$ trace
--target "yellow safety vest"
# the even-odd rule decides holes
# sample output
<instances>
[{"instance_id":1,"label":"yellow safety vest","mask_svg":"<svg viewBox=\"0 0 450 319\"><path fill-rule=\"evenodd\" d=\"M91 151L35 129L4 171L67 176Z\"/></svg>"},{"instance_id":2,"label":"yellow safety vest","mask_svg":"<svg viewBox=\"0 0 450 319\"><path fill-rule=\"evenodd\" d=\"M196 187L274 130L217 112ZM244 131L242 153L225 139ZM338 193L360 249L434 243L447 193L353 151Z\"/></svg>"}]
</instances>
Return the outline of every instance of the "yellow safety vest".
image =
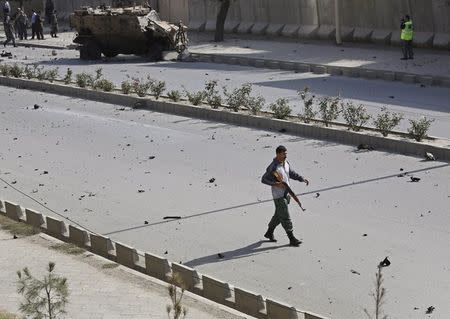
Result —
<instances>
[{"instance_id":1,"label":"yellow safety vest","mask_svg":"<svg viewBox=\"0 0 450 319\"><path fill-rule=\"evenodd\" d=\"M401 40L409 41L413 40L413 24L411 20L408 21L404 23L404 27L401 32Z\"/></svg>"}]
</instances>

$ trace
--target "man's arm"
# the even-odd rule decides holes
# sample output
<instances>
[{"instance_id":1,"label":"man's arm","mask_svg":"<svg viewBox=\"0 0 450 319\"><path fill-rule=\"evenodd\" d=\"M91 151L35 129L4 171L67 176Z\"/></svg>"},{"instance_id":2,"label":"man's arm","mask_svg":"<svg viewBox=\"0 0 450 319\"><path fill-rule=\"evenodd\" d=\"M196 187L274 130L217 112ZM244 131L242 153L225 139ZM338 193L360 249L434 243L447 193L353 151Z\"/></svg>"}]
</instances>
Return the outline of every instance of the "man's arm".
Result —
<instances>
[{"instance_id":1,"label":"man's arm","mask_svg":"<svg viewBox=\"0 0 450 319\"><path fill-rule=\"evenodd\" d=\"M289 163L289 178L296 180L300 182L305 182L308 186L309 182L309 181L302 176L296 172L291 168L290 164Z\"/></svg>"},{"instance_id":2,"label":"man's arm","mask_svg":"<svg viewBox=\"0 0 450 319\"><path fill-rule=\"evenodd\" d=\"M273 174L274 171L276 171L276 163L272 162L267 168L266 171L262 177L261 180L262 183L270 186L274 186L280 184L276 179L274 175Z\"/></svg>"}]
</instances>

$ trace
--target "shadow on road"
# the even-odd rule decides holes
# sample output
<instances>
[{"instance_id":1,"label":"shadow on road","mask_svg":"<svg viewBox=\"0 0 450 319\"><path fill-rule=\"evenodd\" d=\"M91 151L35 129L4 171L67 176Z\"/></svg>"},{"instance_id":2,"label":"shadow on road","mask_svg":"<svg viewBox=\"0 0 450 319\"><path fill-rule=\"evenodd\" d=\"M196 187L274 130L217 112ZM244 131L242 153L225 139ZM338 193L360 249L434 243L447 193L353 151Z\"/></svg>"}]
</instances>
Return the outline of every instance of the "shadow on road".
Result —
<instances>
[{"instance_id":1,"label":"shadow on road","mask_svg":"<svg viewBox=\"0 0 450 319\"><path fill-rule=\"evenodd\" d=\"M229 251L224 252L220 252L221 256L214 254L194 259L183 263L185 265L193 268L200 265L216 263L221 262L253 256L268 251L289 246L288 244L282 245L273 246L265 247L259 247L264 243L269 243L269 241L263 241L261 240L251 244L244 247Z\"/></svg>"}]
</instances>

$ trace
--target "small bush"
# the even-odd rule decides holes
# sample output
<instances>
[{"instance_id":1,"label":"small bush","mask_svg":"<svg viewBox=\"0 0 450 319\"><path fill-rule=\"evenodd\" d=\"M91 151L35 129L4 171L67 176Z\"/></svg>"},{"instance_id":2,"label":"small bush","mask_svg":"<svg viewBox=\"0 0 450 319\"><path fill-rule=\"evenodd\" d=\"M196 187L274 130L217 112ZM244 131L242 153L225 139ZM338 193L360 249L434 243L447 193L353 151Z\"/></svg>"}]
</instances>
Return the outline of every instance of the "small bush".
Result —
<instances>
[{"instance_id":1,"label":"small bush","mask_svg":"<svg viewBox=\"0 0 450 319\"><path fill-rule=\"evenodd\" d=\"M227 88L225 86L224 89L224 94L226 97L226 103L236 112L237 112L242 108L247 106L251 91L252 91L252 87L250 83L245 83L239 88L234 89L232 92L228 92Z\"/></svg>"},{"instance_id":2,"label":"small bush","mask_svg":"<svg viewBox=\"0 0 450 319\"><path fill-rule=\"evenodd\" d=\"M169 319L178 319L185 318L188 312L187 308L183 306L182 302L184 294L186 287L181 278L178 274L174 274L174 275L170 277L168 288L168 292L170 299L171 303L166 306L166 311Z\"/></svg>"},{"instance_id":3,"label":"small bush","mask_svg":"<svg viewBox=\"0 0 450 319\"><path fill-rule=\"evenodd\" d=\"M255 115L259 114L263 107L265 103L265 99L261 96L256 96L258 97L249 97L248 101L247 102L247 106L252 114Z\"/></svg>"},{"instance_id":4,"label":"small bush","mask_svg":"<svg viewBox=\"0 0 450 319\"><path fill-rule=\"evenodd\" d=\"M205 93L204 91L200 91L191 93L187 91L185 91L186 97L187 95L188 100L191 104L196 106L201 104L205 97Z\"/></svg>"},{"instance_id":5,"label":"small bush","mask_svg":"<svg viewBox=\"0 0 450 319\"><path fill-rule=\"evenodd\" d=\"M63 77L64 84L68 85L69 84L72 82L72 78L73 72L70 68L67 68L67 70L64 79Z\"/></svg>"},{"instance_id":6,"label":"small bush","mask_svg":"<svg viewBox=\"0 0 450 319\"><path fill-rule=\"evenodd\" d=\"M399 124L403 117L401 114L397 113L392 113L388 111L386 107L382 107L382 113L377 115L376 119L374 119L373 123L375 126L381 133L384 137L388 136L389 132L390 132Z\"/></svg>"},{"instance_id":7,"label":"small bush","mask_svg":"<svg viewBox=\"0 0 450 319\"><path fill-rule=\"evenodd\" d=\"M284 98L279 98L273 103L269 106L270 110L274 113L274 117L278 119L284 119L288 117L290 115L292 110L288 103L288 100Z\"/></svg>"},{"instance_id":8,"label":"small bush","mask_svg":"<svg viewBox=\"0 0 450 319\"><path fill-rule=\"evenodd\" d=\"M145 97L153 82L154 81L149 78L147 78L147 80L137 78L133 78L132 81L132 87L134 92L140 97Z\"/></svg>"},{"instance_id":9,"label":"small bush","mask_svg":"<svg viewBox=\"0 0 450 319\"><path fill-rule=\"evenodd\" d=\"M321 118L327 127L328 127L330 123L338 118L340 112L339 105L340 101L340 97L323 97L319 102L319 109L321 116Z\"/></svg>"},{"instance_id":10,"label":"small bush","mask_svg":"<svg viewBox=\"0 0 450 319\"><path fill-rule=\"evenodd\" d=\"M362 105L355 106L352 102L348 102L344 105L343 103L341 106L343 116L348 126L348 130L358 131L368 122L371 117L367 112L366 108Z\"/></svg>"},{"instance_id":11,"label":"small bush","mask_svg":"<svg viewBox=\"0 0 450 319\"><path fill-rule=\"evenodd\" d=\"M150 89L152 95L154 95L157 100L158 100L161 95L164 91L166 87L166 85L165 81L158 81L154 80L156 81L151 82Z\"/></svg>"},{"instance_id":12,"label":"small bush","mask_svg":"<svg viewBox=\"0 0 450 319\"><path fill-rule=\"evenodd\" d=\"M9 73L10 71L11 76L18 78L22 77L24 70L21 66L16 63L14 63L12 67L11 66Z\"/></svg>"},{"instance_id":13,"label":"small bush","mask_svg":"<svg viewBox=\"0 0 450 319\"><path fill-rule=\"evenodd\" d=\"M428 132L431 126L431 123L435 121L431 119L427 119L426 117L422 117L418 120L409 120L411 126L408 130L409 136L419 142L428 137Z\"/></svg>"},{"instance_id":14,"label":"small bush","mask_svg":"<svg viewBox=\"0 0 450 319\"><path fill-rule=\"evenodd\" d=\"M304 107L303 113L299 113L298 115L301 120L305 123L310 123L310 121L314 119L317 115L317 111L314 111L313 108L314 100L315 96L310 94L308 89L310 88L306 87L302 90L298 90L297 92L303 101Z\"/></svg>"},{"instance_id":15,"label":"small bush","mask_svg":"<svg viewBox=\"0 0 450 319\"><path fill-rule=\"evenodd\" d=\"M35 71L36 71L35 75L38 80L42 81L46 80L47 76L47 72L43 69L45 68L41 66L42 67L36 67Z\"/></svg>"},{"instance_id":16,"label":"small bush","mask_svg":"<svg viewBox=\"0 0 450 319\"><path fill-rule=\"evenodd\" d=\"M2 76L9 77L10 75L11 66L7 64L0 64L0 71Z\"/></svg>"},{"instance_id":17,"label":"small bush","mask_svg":"<svg viewBox=\"0 0 450 319\"><path fill-rule=\"evenodd\" d=\"M123 94L130 94L130 93L132 89L132 84L128 81L122 81L121 86L121 90Z\"/></svg>"},{"instance_id":18,"label":"small bush","mask_svg":"<svg viewBox=\"0 0 450 319\"><path fill-rule=\"evenodd\" d=\"M93 76L87 73L83 72L79 74L76 74L76 83L80 88L84 88L88 86L93 81L92 77Z\"/></svg>"},{"instance_id":19,"label":"small bush","mask_svg":"<svg viewBox=\"0 0 450 319\"><path fill-rule=\"evenodd\" d=\"M172 90L168 92L168 98L173 101L176 102L180 101L181 99L181 93L177 90Z\"/></svg>"},{"instance_id":20,"label":"small bush","mask_svg":"<svg viewBox=\"0 0 450 319\"><path fill-rule=\"evenodd\" d=\"M33 68L30 68L27 64L24 69L24 75L27 79L31 79L36 77L36 73L37 65L33 65Z\"/></svg>"},{"instance_id":21,"label":"small bush","mask_svg":"<svg viewBox=\"0 0 450 319\"><path fill-rule=\"evenodd\" d=\"M50 81L48 82L53 83L57 77L58 75L58 68L56 68L49 70L45 71L45 77L44 75L45 80Z\"/></svg>"},{"instance_id":22,"label":"small bush","mask_svg":"<svg viewBox=\"0 0 450 319\"><path fill-rule=\"evenodd\" d=\"M114 90L115 87L113 82L110 81L106 79L100 79L95 82L94 87L97 91L99 89L106 92L110 92Z\"/></svg>"},{"instance_id":23,"label":"small bush","mask_svg":"<svg viewBox=\"0 0 450 319\"><path fill-rule=\"evenodd\" d=\"M219 94L219 91L215 88L217 88L217 80L212 80L205 83L205 95L207 104L209 105L214 109L216 109L222 105L222 98Z\"/></svg>"}]
</instances>

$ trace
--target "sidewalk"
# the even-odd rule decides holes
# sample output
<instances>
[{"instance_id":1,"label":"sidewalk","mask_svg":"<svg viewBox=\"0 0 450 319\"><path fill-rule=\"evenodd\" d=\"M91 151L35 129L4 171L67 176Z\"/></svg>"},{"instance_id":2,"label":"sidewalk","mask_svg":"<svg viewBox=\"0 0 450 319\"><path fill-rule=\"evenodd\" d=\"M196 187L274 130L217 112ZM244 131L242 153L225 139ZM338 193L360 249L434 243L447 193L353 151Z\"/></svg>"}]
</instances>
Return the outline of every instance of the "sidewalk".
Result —
<instances>
[{"instance_id":1,"label":"sidewalk","mask_svg":"<svg viewBox=\"0 0 450 319\"><path fill-rule=\"evenodd\" d=\"M201 61L200 55L207 56L206 61L224 62L232 64L249 64L257 67L292 68L296 69L296 65L289 65L289 63L296 63L309 64L312 72L371 78L381 78L387 80L399 80L412 83L417 82L430 85L450 86L450 52L425 49L415 49L416 54L414 60L400 60L401 54L400 48L366 44L344 43L341 47L328 42L311 41L305 42L261 39L227 34L225 42L217 43L211 41L213 34L193 32L189 34L190 42L189 51ZM58 49L71 47L76 33L71 31L60 33L58 38L52 38L48 36L43 40L28 40L18 41L19 45L53 48ZM244 58L246 62L240 61L232 58ZM219 59L213 60L218 56L229 60ZM263 63L257 63L256 60L262 60ZM282 65L284 61L286 65Z\"/></svg>"},{"instance_id":2,"label":"sidewalk","mask_svg":"<svg viewBox=\"0 0 450 319\"><path fill-rule=\"evenodd\" d=\"M42 277L45 273L48 262L53 261L56 265L55 272L68 278L69 294L66 318L76 319L119 318L141 319L150 318L158 319L167 318L166 307L170 302L165 283L151 277L146 276L122 266L110 268L104 268L115 264L108 260L88 252L77 255L70 255L54 250L49 247L63 243L47 235L41 234L16 239L8 232L0 230L0 291L0 310L7 311L11 313L19 314L18 309L22 296L16 293L17 276L16 271L28 267L33 276ZM236 319L253 318L185 291L184 306L189 309L186 319Z\"/></svg>"}]
</instances>

